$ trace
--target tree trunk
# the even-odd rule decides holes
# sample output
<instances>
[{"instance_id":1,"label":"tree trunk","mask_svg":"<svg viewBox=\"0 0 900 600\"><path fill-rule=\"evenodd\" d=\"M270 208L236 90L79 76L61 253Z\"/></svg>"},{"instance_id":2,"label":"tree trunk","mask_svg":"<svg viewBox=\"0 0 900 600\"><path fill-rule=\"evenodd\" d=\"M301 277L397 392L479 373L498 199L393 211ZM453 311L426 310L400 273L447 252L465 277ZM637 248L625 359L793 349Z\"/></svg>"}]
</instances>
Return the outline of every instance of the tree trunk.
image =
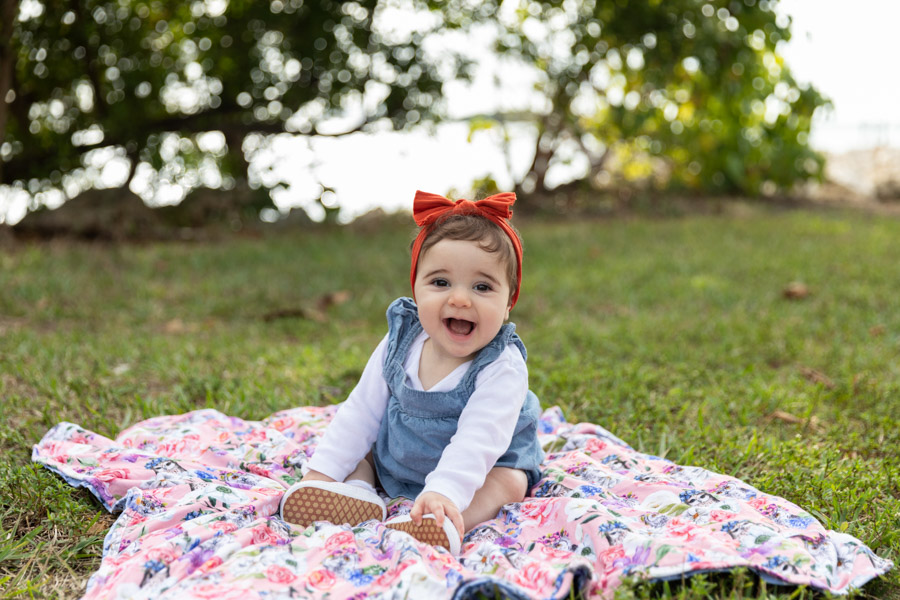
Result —
<instances>
[{"instance_id":1,"label":"tree trunk","mask_svg":"<svg viewBox=\"0 0 900 600\"><path fill-rule=\"evenodd\" d=\"M523 185L524 181L516 182L515 191L518 198L517 205L520 210L531 212L536 210L545 191L545 177L553 154L552 149L542 147L541 142L545 135L549 124L546 116L538 122L538 133L535 144L534 158L524 178L533 178L533 189L526 191Z\"/></svg>"},{"instance_id":2,"label":"tree trunk","mask_svg":"<svg viewBox=\"0 0 900 600\"><path fill-rule=\"evenodd\" d=\"M0 6L0 147L5 142L6 130L10 108L7 102L7 96L12 87L13 76L16 59L16 54L13 42L14 23L18 10L18 0L2 0L2 6ZM0 160L0 181L3 181L2 174L3 164Z\"/></svg>"}]
</instances>

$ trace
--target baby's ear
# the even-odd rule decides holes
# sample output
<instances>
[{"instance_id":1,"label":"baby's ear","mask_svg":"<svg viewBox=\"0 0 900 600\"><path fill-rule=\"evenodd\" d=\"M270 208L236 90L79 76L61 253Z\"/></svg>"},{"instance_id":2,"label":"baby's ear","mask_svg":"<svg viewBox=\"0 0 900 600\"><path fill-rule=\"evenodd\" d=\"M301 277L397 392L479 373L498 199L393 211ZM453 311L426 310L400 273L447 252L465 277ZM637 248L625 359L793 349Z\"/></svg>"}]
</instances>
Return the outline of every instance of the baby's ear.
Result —
<instances>
[{"instance_id":1,"label":"baby's ear","mask_svg":"<svg viewBox=\"0 0 900 600\"><path fill-rule=\"evenodd\" d=\"M510 312L512 307L512 304L510 303L507 308L505 314L504 321L508 321L510 316Z\"/></svg>"}]
</instances>

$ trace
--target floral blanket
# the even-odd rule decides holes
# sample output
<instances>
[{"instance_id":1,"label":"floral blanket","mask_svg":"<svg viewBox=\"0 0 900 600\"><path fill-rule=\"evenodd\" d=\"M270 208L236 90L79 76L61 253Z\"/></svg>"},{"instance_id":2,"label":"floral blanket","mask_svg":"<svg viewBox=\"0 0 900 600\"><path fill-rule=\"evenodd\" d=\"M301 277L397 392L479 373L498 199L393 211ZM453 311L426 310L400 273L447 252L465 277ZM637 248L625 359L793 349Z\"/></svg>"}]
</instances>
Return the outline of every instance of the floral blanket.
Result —
<instances>
[{"instance_id":1,"label":"floral blanket","mask_svg":"<svg viewBox=\"0 0 900 600\"><path fill-rule=\"evenodd\" d=\"M284 489L296 481L337 407L295 407L258 422L246 421L211 410L153 418L130 427L112 440L69 423L58 424L33 448L33 460L61 475L69 484L88 488L110 511L122 511L105 539L101 566L89 580L84 598L195 598L217 600L244 598L362 598L457 599L498 595L513 598L611 597L625 576L675 580L688 574L748 567L770 582L806 585L845 594L893 567L852 536L824 529L811 515L784 499L766 494L737 479L639 453L596 424L567 424L558 408L547 409L541 418L541 441L548 452L541 481L523 503L507 505L498 516L467 533L459 558L373 521L354 527L318 523L304 530L286 525L276 514ZM411 501L397 498L389 503L389 517L410 509Z\"/></svg>"}]
</instances>

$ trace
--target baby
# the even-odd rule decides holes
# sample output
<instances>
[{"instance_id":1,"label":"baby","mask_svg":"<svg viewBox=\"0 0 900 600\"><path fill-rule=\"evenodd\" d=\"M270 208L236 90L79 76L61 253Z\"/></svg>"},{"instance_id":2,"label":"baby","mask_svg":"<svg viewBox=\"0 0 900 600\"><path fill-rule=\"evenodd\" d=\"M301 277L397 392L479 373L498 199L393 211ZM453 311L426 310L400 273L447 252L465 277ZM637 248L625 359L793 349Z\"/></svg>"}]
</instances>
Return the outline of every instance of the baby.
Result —
<instances>
[{"instance_id":1,"label":"baby","mask_svg":"<svg viewBox=\"0 0 900 600\"><path fill-rule=\"evenodd\" d=\"M543 453L537 439L536 425L540 412L538 399L528 388L525 348L512 323L504 324L519 295L522 267L522 242L508 221L515 194L498 194L477 202L451 200L419 191L414 200L414 216L421 229L412 246L411 282L414 299L399 298L387 310L388 332L372 354L359 381L323 435L301 481L286 492L281 503L282 518L305 527L316 520L355 524L371 519L385 520L386 509L374 486L380 485L388 496L415 498L411 513L388 520L384 525L408 532L417 539L458 553L463 533L496 516L503 504L520 501L538 480Z\"/></svg>"}]
</instances>

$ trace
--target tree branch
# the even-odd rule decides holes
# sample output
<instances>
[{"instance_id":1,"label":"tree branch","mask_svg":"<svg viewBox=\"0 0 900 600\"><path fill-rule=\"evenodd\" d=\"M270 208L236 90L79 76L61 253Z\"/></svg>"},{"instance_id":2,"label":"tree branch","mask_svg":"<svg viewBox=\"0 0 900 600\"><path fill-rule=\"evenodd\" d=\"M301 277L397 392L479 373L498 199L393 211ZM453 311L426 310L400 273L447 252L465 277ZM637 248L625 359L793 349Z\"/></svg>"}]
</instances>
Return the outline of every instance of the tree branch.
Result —
<instances>
[{"instance_id":1,"label":"tree branch","mask_svg":"<svg viewBox=\"0 0 900 600\"><path fill-rule=\"evenodd\" d=\"M244 137L252 133L274 135L284 133L295 135L304 135L299 133L286 130L282 122L261 122L245 124L240 122L239 117L244 111L236 106L225 106L194 115L173 116L147 123L146 130L156 132L174 132L188 135L210 131L222 131L231 146ZM5 163L0 162L0 182L7 183L30 177L31 170L35 164L43 164L54 159L59 154L54 149L46 150L32 147L32 149L16 156L11 160ZM77 156L82 156L96 149L107 147L124 147L131 143L137 142L138 146L137 155L144 146L143 140L136 140L127 135L115 136L105 135L103 140L95 144L85 145L73 149ZM335 138L344 136L361 131L372 122L369 118L349 130L333 133L314 132L311 136Z\"/></svg>"},{"instance_id":2,"label":"tree branch","mask_svg":"<svg viewBox=\"0 0 900 600\"><path fill-rule=\"evenodd\" d=\"M108 111L108 106L105 98L102 93L100 76L96 68L98 60L86 35L83 27L74 27L72 31L77 43L83 46L85 51L85 56L84 60L89 78L93 87L94 95L94 102L98 113L100 122L106 118ZM86 23L87 21L82 9L80 0L70 0L70 8L76 16L76 21L82 23Z\"/></svg>"}]
</instances>

